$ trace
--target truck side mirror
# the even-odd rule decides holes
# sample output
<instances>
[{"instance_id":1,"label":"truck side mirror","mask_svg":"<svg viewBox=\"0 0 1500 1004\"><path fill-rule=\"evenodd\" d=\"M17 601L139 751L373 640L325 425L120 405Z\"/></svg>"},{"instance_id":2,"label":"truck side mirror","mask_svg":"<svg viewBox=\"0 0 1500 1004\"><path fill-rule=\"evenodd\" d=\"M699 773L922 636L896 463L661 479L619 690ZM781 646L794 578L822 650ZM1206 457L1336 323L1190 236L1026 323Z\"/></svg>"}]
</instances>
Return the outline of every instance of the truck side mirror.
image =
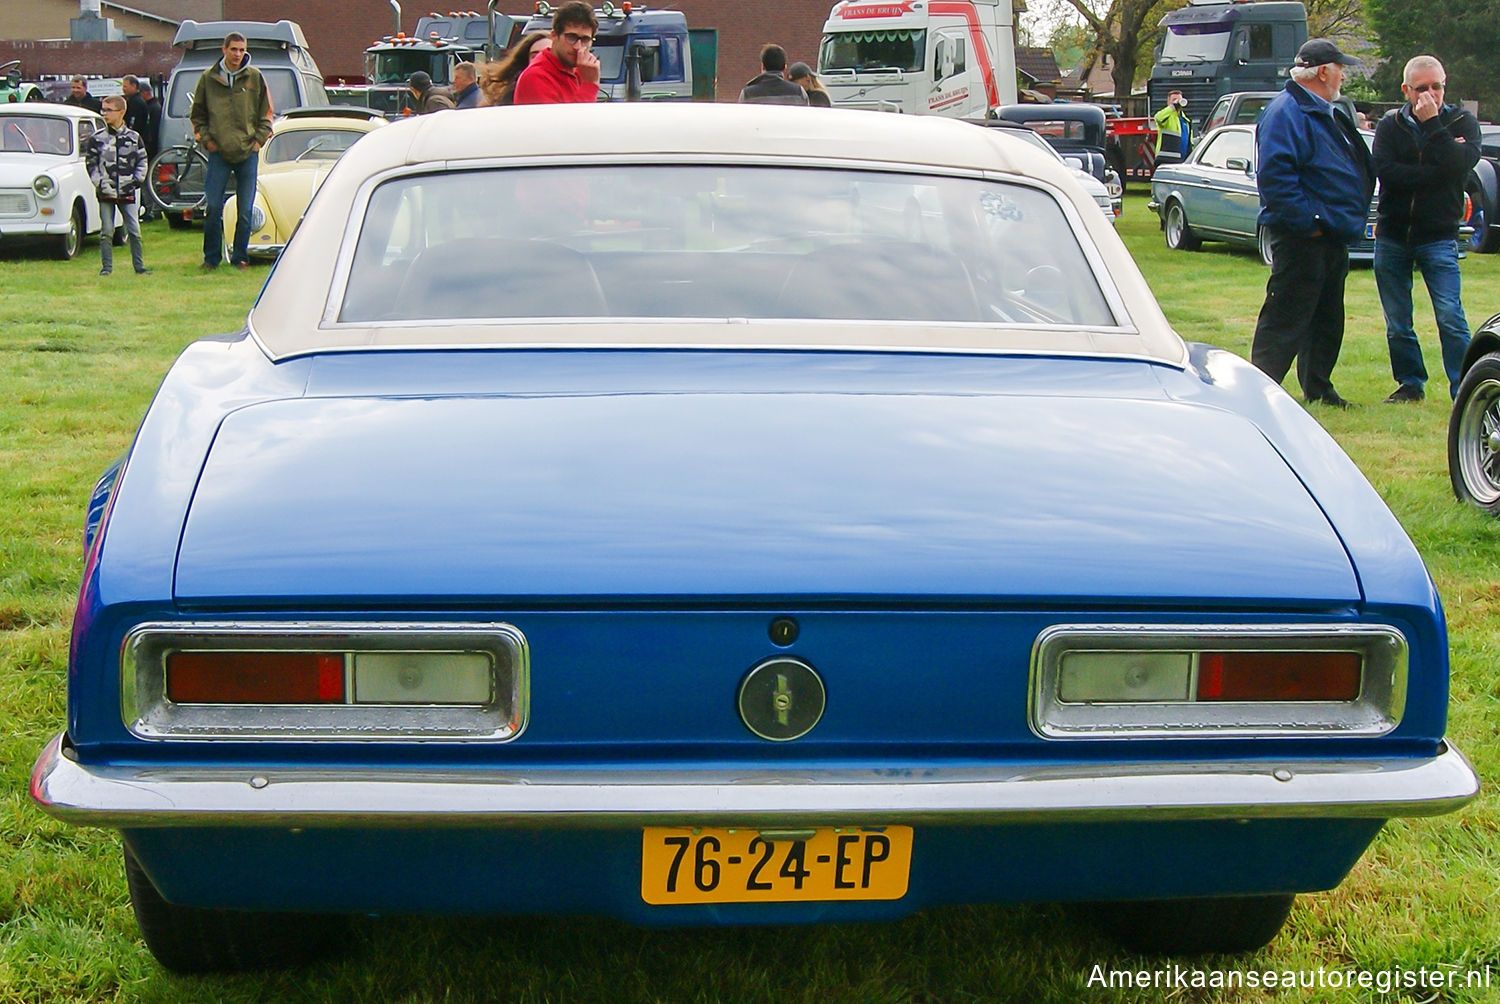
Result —
<instances>
[{"instance_id":1,"label":"truck side mirror","mask_svg":"<svg viewBox=\"0 0 1500 1004\"><path fill-rule=\"evenodd\" d=\"M640 70L642 82L649 83L654 81L660 72L660 49L655 46L639 46Z\"/></svg>"},{"instance_id":2,"label":"truck side mirror","mask_svg":"<svg viewBox=\"0 0 1500 1004\"><path fill-rule=\"evenodd\" d=\"M1246 35L1241 35L1237 38L1236 45L1236 58L1239 64L1243 65L1248 64L1250 57L1250 48L1249 39Z\"/></svg>"}]
</instances>

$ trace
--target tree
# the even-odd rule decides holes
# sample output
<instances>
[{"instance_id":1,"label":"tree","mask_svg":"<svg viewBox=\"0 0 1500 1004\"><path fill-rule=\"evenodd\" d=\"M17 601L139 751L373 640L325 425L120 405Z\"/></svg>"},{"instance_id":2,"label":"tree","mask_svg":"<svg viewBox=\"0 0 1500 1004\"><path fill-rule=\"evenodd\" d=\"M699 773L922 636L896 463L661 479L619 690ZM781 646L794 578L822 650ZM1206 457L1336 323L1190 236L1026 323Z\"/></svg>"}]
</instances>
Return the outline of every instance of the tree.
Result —
<instances>
[{"instance_id":1,"label":"tree","mask_svg":"<svg viewBox=\"0 0 1500 1004\"><path fill-rule=\"evenodd\" d=\"M1444 65L1448 81L1447 100L1477 99L1482 117L1500 115L1500 79L1494 72L1495 53L1500 52L1500 18L1496 17L1492 0L1446 0L1438 5L1425 0L1367 0L1367 16L1386 62L1372 76L1389 100L1400 100L1401 75L1405 62L1415 54L1435 55Z\"/></svg>"},{"instance_id":2,"label":"tree","mask_svg":"<svg viewBox=\"0 0 1500 1004\"><path fill-rule=\"evenodd\" d=\"M1363 13L1365 6L1364 0L1306 0L1309 37L1320 37L1338 40L1361 39L1366 38Z\"/></svg>"},{"instance_id":3,"label":"tree","mask_svg":"<svg viewBox=\"0 0 1500 1004\"><path fill-rule=\"evenodd\" d=\"M1093 36L1093 50L1085 64L1085 72L1091 69L1098 59L1107 56L1113 61L1112 77L1117 95L1125 96L1132 92L1142 58L1149 51L1160 17L1169 10L1183 6L1182 0L1110 0L1103 14L1096 13L1086 0L1066 0L1082 18Z\"/></svg>"}]
</instances>

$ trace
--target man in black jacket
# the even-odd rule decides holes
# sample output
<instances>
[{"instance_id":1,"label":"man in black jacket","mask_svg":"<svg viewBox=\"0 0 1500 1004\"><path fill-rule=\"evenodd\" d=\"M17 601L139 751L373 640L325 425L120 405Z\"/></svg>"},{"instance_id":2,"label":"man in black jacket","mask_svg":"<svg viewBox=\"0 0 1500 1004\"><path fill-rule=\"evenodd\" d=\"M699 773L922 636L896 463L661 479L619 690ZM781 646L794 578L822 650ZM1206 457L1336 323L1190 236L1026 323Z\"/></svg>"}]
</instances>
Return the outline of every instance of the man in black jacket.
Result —
<instances>
[{"instance_id":1,"label":"man in black jacket","mask_svg":"<svg viewBox=\"0 0 1500 1004\"><path fill-rule=\"evenodd\" d=\"M126 102L125 126L140 136L145 142L148 126L148 112L145 99L140 92L140 81L135 75L125 75L121 80L121 94Z\"/></svg>"},{"instance_id":2,"label":"man in black jacket","mask_svg":"<svg viewBox=\"0 0 1500 1004\"><path fill-rule=\"evenodd\" d=\"M1475 116L1457 106L1444 103L1445 73L1439 60L1429 55L1417 55L1405 64L1402 89L1407 103L1382 117L1376 129L1372 153L1381 193L1373 270L1383 309L1393 377L1398 385L1386 403L1422 401L1427 373L1413 325L1413 268L1421 270L1434 310L1451 397L1456 395L1462 361L1471 335L1461 302L1461 283L1456 243L1463 212L1466 181L1481 155L1481 135Z\"/></svg>"},{"instance_id":3,"label":"man in black jacket","mask_svg":"<svg viewBox=\"0 0 1500 1004\"><path fill-rule=\"evenodd\" d=\"M787 55L780 45L768 44L761 51L762 73L748 83L739 94L739 103L764 103L769 104L808 105L809 101L806 93L801 86L786 79L784 75L787 64Z\"/></svg>"}]
</instances>

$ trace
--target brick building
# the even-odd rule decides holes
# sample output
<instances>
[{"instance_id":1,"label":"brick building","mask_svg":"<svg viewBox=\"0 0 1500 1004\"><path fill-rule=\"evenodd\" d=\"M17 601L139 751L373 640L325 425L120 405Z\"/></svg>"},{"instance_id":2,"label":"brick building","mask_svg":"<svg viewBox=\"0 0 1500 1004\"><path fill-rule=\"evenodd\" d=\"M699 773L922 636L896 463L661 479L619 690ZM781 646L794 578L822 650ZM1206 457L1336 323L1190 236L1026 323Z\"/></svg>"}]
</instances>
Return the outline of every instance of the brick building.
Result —
<instances>
[{"instance_id":1,"label":"brick building","mask_svg":"<svg viewBox=\"0 0 1500 1004\"><path fill-rule=\"evenodd\" d=\"M327 76L354 76L363 73L363 50L378 37L393 31L395 15L387 0L143 0L133 0L122 6L103 0L100 13L132 39L126 43L71 43L85 50L49 40L68 39L70 20L79 14L78 0L0 0L0 59L21 57L27 74L79 73L115 76L128 72L157 73L157 63L175 64L175 56L162 46L170 42L176 22L182 19L272 21L283 18L299 22L320 67ZM754 3L726 0L672 0L671 6L683 11L690 26L719 30L719 99L733 101L742 85L760 72L758 53L763 44L774 41L787 49L790 59L815 63L822 27L833 0L764 0ZM419 0L405 0L402 16L403 30L412 31L418 17L435 9ZM509 13L524 13L530 6L529 0L503 0L497 9ZM445 12L454 8L452 3L436 8Z\"/></svg>"}]
</instances>

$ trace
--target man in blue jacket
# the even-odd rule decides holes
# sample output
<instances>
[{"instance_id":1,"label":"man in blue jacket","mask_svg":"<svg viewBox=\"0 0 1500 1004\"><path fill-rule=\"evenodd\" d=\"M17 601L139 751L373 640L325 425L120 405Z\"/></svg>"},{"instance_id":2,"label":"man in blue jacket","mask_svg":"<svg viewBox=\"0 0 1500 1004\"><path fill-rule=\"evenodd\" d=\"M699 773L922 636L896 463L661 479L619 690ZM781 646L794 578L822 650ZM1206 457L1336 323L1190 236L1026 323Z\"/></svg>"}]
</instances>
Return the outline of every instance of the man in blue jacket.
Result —
<instances>
[{"instance_id":1,"label":"man in blue jacket","mask_svg":"<svg viewBox=\"0 0 1500 1004\"><path fill-rule=\"evenodd\" d=\"M1370 155L1354 124L1332 102L1338 98L1346 66L1358 63L1327 39L1311 39L1299 49L1286 89L1268 104L1257 127L1257 181L1261 204L1258 221L1269 233L1274 261L1251 350L1251 362L1279 384L1296 358L1298 379L1305 401L1346 408L1351 404L1337 393L1330 378L1341 348L1344 328L1344 290L1348 267L1348 245L1363 234L1375 178Z\"/></svg>"},{"instance_id":2,"label":"man in blue jacket","mask_svg":"<svg viewBox=\"0 0 1500 1004\"><path fill-rule=\"evenodd\" d=\"M1433 305L1450 396L1456 396L1462 361L1471 336L1461 300L1461 283L1456 240L1464 214L1465 185L1481 154L1481 133L1475 116L1457 106L1444 103L1445 73L1439 60L1429 55L1417 55L1404 67L1402 91L1408 103L1382 117L1374 133L1373 160L1382 191L1373 268L1385 318L1392 373L1398 385L1386 403L1422 401L1427 373L1413 325L1412 287L1414 266L1421 271Z\"/></svg>"}]
</instances>

